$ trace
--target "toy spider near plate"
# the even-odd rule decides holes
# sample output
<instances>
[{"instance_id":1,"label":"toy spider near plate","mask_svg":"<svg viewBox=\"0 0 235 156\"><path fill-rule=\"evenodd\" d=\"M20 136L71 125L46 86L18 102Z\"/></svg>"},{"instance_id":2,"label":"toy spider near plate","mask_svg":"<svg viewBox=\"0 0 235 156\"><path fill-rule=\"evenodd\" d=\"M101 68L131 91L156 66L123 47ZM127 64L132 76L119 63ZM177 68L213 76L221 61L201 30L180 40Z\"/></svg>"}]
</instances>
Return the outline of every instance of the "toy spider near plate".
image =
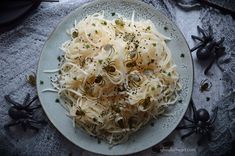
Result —
<instances>
[{"instance_id":1,"label":"toy spider near plate","mask_svg":"<svg viewBox=\"0 0 235 156\"><path fill-rule=\"evenodd\" d=\"M218 108L216 107L213 115L211 117L210 115L206 109L200 109L196 110L196 108L192 100L191 99L190 105L191 103L193 113L193 117L192 119L186 116L185 115L183 119L191 123L186 125L176 127L178 130L183 129L190 129L190 131L182 136L181 138L182 140L188 137L194 133L198 134L199 135L199 139L197 142L198 145L201 145L204 140L205 139L207 138L210 142L211 138L211 132L214 130L213 125L217 116L217 112Z\"/></svg>"},{"instance_id":2,"label":"toy spider near plate","mask_svg":"<svg viewBox=\"0 0 235 156\"><path fill-rule=\"evenodd\" d=\"M221 69L221 68L218 63L218 59L222 56L225 55L225 48L222 44L224 40L224 37L223 37L218 41L215 40L213 36L213 31L210 25L209 28L207 32L198 26L197 25L198 32L203 35L200 37L192 35L192 39L200 41L197 45L190 50L192 52L196 50L197 50L196 55L199 60L207 60L211 59L211 61L208 65L204 71L205 76L206 75L213 64L216 61L217 66Z\"/></svg>"},{"instance_id":3,"label":"toy spider near plate","mask_svg":"<svg viewBox=\"0 0 235 156\"><path fill-rule=\"evenodd\" d=\"M34 110L35 110L41 107L41 105L39 105L32 107L31 106L38 98L38 96L35 96L30 102L30 94L27 94L24 100L23 104L21 104L11 99L9 95L7 95L5 96L5 100L12 105L9 110L8 113L8 115L14 120L3 127L6 129L8 129L13 126L17 125L21 125L21 126L25 132L26 131L28 127L29 128L34 130L37 131L39 130L38 125L46 124L46 121L42 120L36 120L33 116Z\"/></svg>"}]
</instances>

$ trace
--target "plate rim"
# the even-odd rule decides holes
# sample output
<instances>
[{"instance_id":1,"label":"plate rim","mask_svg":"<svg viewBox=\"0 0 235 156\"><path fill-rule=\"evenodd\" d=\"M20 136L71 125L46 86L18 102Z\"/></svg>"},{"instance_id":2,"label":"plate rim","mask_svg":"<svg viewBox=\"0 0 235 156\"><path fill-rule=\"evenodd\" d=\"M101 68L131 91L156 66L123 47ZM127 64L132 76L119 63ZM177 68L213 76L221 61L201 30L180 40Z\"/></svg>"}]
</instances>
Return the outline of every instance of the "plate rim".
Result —
<instances>
[{"instance_id":1,"label":"plate rim","mask_svg":"<svg viewBox=\"0 0 235 156\"><path fill-rule=\"evenodd\" d=\"M162 139L157 142L157 143L153 145L148 147L142 148L139 150L126 152L121 154L109 153L104 153L100 151L98 151L90 150L84 147L79 146L75 141L71 140L68 136L64 135L54 123L54 120L48 117L49 112L47 112L42 103L41 96L38 96L41 105L48 119L52 124L53 127L65 138L70 142L76 146L86 151L88 151L96 154L115 155L123 155L134 154L148 149L158 144L170 135L176 128L182 120L189 106L190 100L192 96L193 92L194 76L195 76L194 72L195 72L193 60L193 58L190 52L190 48L188 42L187 42L185 37L182 32L174 21L171 20L165 13L151 5L139 0L134 1L132 0L88 0L86 3L82 2L81 5L76 8L70 12L59 21L55 26L52 32L50 33L45 41L41 50L37 65L36 76L36 89L37 95L39 95L38 93L40 92L38 87L40 83L39 76L39 70L40 66L39 65L41 61L43 52L46 47L47 42L51 39L52 36L67 19L74 14L77 10L87 6L93 3L97 3L111 1L120 1L135 3L140 3L138 4L144 5L144 7L150 8L156 12L160 13L163 18L166 18L173 25L179 30L179 33L186 44L187 50L190 54L190 62L192 66L192 84L190 84L191 91L187 94L189 94L189 101L185 101L186 105L180 116L180 120L178 120L173 128L173 130L167 135Z\"/></svg>"}]
</instances>

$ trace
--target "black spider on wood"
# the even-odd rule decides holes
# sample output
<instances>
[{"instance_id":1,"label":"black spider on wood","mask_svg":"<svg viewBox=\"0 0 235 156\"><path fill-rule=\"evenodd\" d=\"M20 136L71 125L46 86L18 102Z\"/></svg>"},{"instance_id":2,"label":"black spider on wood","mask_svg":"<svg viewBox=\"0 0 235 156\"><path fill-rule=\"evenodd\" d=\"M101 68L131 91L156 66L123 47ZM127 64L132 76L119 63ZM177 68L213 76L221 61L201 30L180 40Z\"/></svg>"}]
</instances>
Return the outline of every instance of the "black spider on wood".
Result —
<instances>
[{"instance_id":1,"label":"black spider on wood","mask_svg":"<svg viewBox=\"0 0 235 156\"><path fill-rule=\"evenodd\" d=\"M204 71L205 76L206 75L213 64L216 61L217 66L221 69L221 68L218 63L218 58L219 58L225 54L225 48L222 44L224 40L224 37L223 37L218 41L215 40L212 34L213 34L213 31L210 25L207 34L203 29L198 26L197 25L198 32L202 34L202 37L200 37L192 35L192 39L200 41L197 45L190 50L192 52L196 50L197 50L196 55L199 60L204 60L211 59L211 61Z\"/></svg>"},{"instance_id":2,"label":"black spider on wood","mask_svg":"<svg viewBox=\"0 0 235 156\"><path fill-rule=\"evenodd\" d=\"M9 129L11 126L20 125L23 129L25 132L27 129L28 128L32 129L36 131L37 131L40 129L36 126L46 124L46 121L42 120L35 120L33 116L34 110L39 108L42 106L38 105L33 107L31 107L32 103L38 99L38 96L35 96L30 102L30 94L27 94L24 100L23 104L21 104L11 99L9 95L7 95L5 96L5 100L12 105L9 110L8 113L8 115L14 120L4 126L5 129Z\"/></svg>"},{"instance_id":3,"label":"black spider on wood","mask_svg":"<svg viewBox=\"0 0 235 156\"><path fill-rule=\"evenodd\" d=\"M190 124L182 126L178 126L177 129L191 129L190 131L181 137L182 140L191 135L194 133L199 134L199 139L197 142L198 145L201 145L202 142L206 137L210 142L211 138L211 132L214 130L213 125L217 116L217 113L218 107L216 107L213 115L211 117L210 115L206 109L201 109L203 108L196 110L196 109L192 100L191 99L190 105L191 103L193 113L193 117L192 119L186 116L185 115L183 119L184 119L190 122Z\"/></svg>"}]
</instances>

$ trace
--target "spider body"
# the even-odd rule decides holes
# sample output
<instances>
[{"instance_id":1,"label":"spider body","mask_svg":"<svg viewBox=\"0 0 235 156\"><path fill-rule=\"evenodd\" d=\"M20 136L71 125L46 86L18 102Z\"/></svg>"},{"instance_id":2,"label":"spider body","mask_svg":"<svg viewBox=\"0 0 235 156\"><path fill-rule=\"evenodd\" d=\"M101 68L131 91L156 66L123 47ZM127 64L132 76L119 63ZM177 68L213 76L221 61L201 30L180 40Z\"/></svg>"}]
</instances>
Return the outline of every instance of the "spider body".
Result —
<instances>
[{"instance_id":1,"label":"spider body","mask_svg":"<svg viewBox=\"0 0 235 156\"><path fill-rule=\"evenodd\" d=\"M14 106L10 108L8 112L8 113L11 118L15 120L20 119L24 119L32 117L31 113L26 111L27 110L19 110L16 106L15 108Z\"/></svg>"},{"instance_id":2,"label":"spider body","mask_svg":"<svg viewBox=\"0 0 235 156\"><path fill-rule=\"evenodd\" d=\"M191 104L193 112L193 119L189 118L190 117L184 116L183 120L184 119L190 122L190 124L182 126L178 126L177 129L191 129L191 131L190 131L181 137L181 139L184 139L189 136L195 133L200 135L200 137L197 143L198 143L199 146L202 143L203 139L208 138L206 139L211 140L211 132L214 130L213 125L215 121L217 114L217 112L218 108L216 108L214 113L211 117L210 115L206 109L201 109L203 108L196 110L196 109L194 105L193 101L191 101Z\"/></svg>"},{"instance_id":3,"label":"spider body","mask_svg":"<svg viewBox=\"0 0 235 156\"><path fill-rule=\"evenodd\" d=\"M12 122L5 125L4 127L7 129L11 127L11 126L20 125L23 129L25 131L29 128L37 131L39 130L37 126L35 126L39 124L43 124L46 122L43 120L37 120L33 118L33 114L34 110L41 107L40 105L32 107L31 106L32 103L38 99L38 96L35 96L29 103L30 96L28 93L24 100L23 104L19 104L19 103L12 100L9 95L6 95L5 98L7 102L13 105L14 106L11 106L8 112L8 114L13 120Z\"/></svg>"},{"instance_id":4,"label":"spider body","mask_svg":"<svg viewBox=\"0 0 235 156\"><path fill-rule=\"evenodd\" d=\"M212 35L213 33L212 29L209 25L209 32L205 34L205 30L204 30L198 26L197 27L198 31L202 34L202 37L191 35L192 39L200 41L197 45L190 50L192 52L196 50L196 55L199 60L206 60L211 59L211 61L206 68L204 72L205 76L209 70L214 62L216 61L217 64L220 69L221 69L218 64L218 58L219 58L225 54L225 48L222 44L224 40L224 37L222 38L218 41L216 41Z\"/></svg>"}]
</instances>

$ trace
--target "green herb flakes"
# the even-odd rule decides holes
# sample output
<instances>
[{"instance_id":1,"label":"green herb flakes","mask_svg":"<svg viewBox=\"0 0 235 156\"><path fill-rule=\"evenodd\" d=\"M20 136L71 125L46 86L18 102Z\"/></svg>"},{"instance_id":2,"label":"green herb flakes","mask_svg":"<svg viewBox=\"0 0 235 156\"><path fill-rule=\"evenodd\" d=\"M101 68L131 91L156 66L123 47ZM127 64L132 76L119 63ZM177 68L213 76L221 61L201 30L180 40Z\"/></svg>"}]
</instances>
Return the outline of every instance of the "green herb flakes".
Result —
<instances>
[{"instance_id":1,"label":"green herb flakes","mask_svg":"<svg viewBox=\"0 0 235 156\"><path fill-rule=\"evenodd\" d=\"M90 45L85 45L85 46L87 49L90 48Z\"/></svg>"},{"instance_id":2,"label":"green herb flakes","mask_svg":"<svg viewBox=\"0 0 235 156\"><path fill-rule=\"evenodd\" d=\"M115 24L122 27L125 25L123 20L120 18L115 20Z\"/></svg>"},{"instance_id":3,"label":"green herb flakes","mask_svg":"<svg viewBox=\"0 0 235 156\"><path fill-rule=\"evenodd\" d=\"M99 63L102 64L103 60L98 60Z\"/></svg>"},{"instance_id":4,"label":"green herb flakes","mask_svg":"<svg viewBox=\"0 0 235 156\"><path fill-rule=\"evenodd\" d=\"M34 87L35 85L36 87L36 77L34 73L32 74L31 74L27 76L26 75L26 80L30 85Z\"/></svg>"},{"instance_id":5,"label":"green herb flakes","mask_svg":"<svg viewBox=\"0 0 235 156\"><path fill-rule=\"evenodd\" d=\"M107 25L107 23L108 22L104 21L100 23L103 25Z\"/></svg>"}]
</instances>

